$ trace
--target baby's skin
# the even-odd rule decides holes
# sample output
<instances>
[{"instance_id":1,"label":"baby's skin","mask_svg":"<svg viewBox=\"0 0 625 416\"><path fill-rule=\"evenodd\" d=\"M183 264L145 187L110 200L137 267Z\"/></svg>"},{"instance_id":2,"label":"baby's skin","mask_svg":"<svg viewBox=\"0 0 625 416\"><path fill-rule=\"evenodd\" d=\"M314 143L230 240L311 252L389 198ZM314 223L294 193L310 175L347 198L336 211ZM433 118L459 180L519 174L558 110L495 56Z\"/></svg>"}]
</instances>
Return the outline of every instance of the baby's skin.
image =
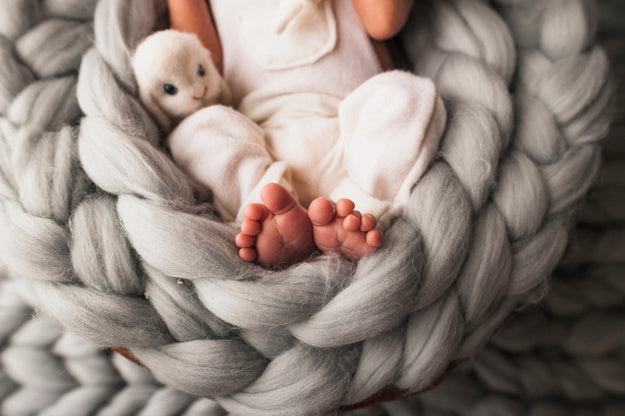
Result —
<instances>
[{"instance_id":1,"label":"baby's skin","mask_svg":"<svg viewBox=\"0 0 625 416\"><path fill-rule=\"evenodd\" d=\"M273 267L285 267L306 259L317 251L341 253L351 260L358 260L381 246L383 240L381 232L376 229L376 218L369 214L361 215L350 200L344 199L337 201L336 205L324 198L315 199L306 210L287 189L277 184L267 184L261 192L262 204L251 204L246 207L240 233L235 237L241 259ZM168 0L171 25L175 29L196 34L205 47L209 50L216 68L221 72L223 68L223 51L206 0ZM414 0L352 0L355 9L369 35L376 40L384 40L393 36L403 27ZM391 65L388 53L381 43L373 43L383 68Z\"/></svg>"},{"instance_id":2,"label":"baby's skin","mask_svg":"<svg viewBox=\"0 0 625 416\"><path fill-rule=\"evenodd\" d=\"M372 215L362 216L355 210L352 201L342 200L337 203L336 210L331 202L321 198L313 201L307 211L282 185L271 183L264 187L261 193L262 204L252 204L246 207L240 234L235 238L241 258L246 261L256 261L263 265L273 267L285 267L307 258L319 249L323 252L336 251L342 253L350 259L357 260L373 251L382 244L382 234L375 229L376 221ZM169 130L179 121L203 107L219 103L230 97L229 90L211 60L210 54L194 35L170 30L155 33L142 42L133 56L133 65L143 103L151 112L164 130ZM172 150L174 159L177 154Z\"/></svg>"},{"instance_id":3,"label":"baby's skin","mask_svg":"<svg viewBox=\"0 0 625 416\"><path fill-rule=\"evenodd\" d=\"M318 198L312 201L307 211L294 197L291 193L279 184L272 183L265 186L261 193L262 204L249 204L244 211L245 220L241 225L241 231L236 238L236 243L239 248L239 256L246 261L256 261L264 266L284 267L306 259L318 249L324 252L339 252L351 260L357 260L374 251L381 246L383 239L381 232L376 229L376 218L369 214L362 215L356 210L353 202L347 199L340 199L334 207L332 202L324 198Z\"/></svg>"}]
</instances>

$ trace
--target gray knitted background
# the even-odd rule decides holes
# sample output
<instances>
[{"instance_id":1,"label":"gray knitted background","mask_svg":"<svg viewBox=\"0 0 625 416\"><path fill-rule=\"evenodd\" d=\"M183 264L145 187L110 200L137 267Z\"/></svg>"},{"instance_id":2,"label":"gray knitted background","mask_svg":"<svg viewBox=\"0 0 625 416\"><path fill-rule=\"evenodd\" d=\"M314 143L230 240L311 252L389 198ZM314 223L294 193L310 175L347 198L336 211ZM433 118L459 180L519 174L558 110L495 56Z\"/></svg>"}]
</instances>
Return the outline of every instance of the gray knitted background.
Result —
<instances>
[{"instance_id":1,"label":"gray knitted background","mask_svg":"<svg viewBox=\"0 0 625 416\"><path fill-rule=\"evenodd\" d=\"M2 414L147 414L224 414L216 403L187 394L216 395L222 406L237 414L308 414L361 400L389 384L416 390L436 381L451 361L473 355L515 305L543 296L546 277L564 250L570 213L594 176L599 154L592 142L603 136L610 116L606 61L601 49L591 48L594 32L592 3L581 1L497 1L522 51L516 55L509 32L497 15L478 1L437 1L434 15L414 26L424 30L406 34L418 70L435 78L452 114L439 161L415 188L413 211L390 232L387 248L355 269L331 255L285 272L273 274L233 261L232 230L211 220L209 207L195 207L191 186L159 150L154 123L132 97L136 88L127 64L129 49L155 25L163 3L102 1L95 18L95 48L86 53L78 79L76 72L92 41L91 1L8 1L2 3L0 53L0 88L2 258L15 282L4 287L0 328L3 337ZM437 389L411 400L381 405L358 414L556 414L586 409L621 414L618 397L625 391L620 306L625 288L619 281L625 240L615 224L623 222L623 134L618 122L606 150L605 174L581 212L584 221L547 299L508 322L482 353L449 376ZM151 369L156 378L188 393L161 386L146 372L116 356L97 349L91 344L128 346ZM91 342L60 329L42 316L31 320L32 310L16 297L15 292ZM611 33L609 51L622 54L624 40ZM611 13L605 27L619 28L618 14ZM505 85L515 89L514 104Z\"/></svg>"}]
</instances>

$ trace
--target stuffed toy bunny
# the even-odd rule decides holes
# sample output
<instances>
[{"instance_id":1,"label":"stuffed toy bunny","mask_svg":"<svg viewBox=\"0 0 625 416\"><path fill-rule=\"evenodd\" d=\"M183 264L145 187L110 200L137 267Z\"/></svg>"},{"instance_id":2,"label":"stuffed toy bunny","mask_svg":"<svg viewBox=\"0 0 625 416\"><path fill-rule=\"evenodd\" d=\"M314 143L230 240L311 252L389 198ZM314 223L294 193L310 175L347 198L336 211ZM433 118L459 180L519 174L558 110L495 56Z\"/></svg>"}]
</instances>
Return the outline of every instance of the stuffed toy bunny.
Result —
<instances>
[{"instance_id":1,"label":"stuffed toy bunny","mask_svg":"<svg viewBox=\"0 0 625 416\"><path fill-rule=\"evenodd\" d=\"M140 98L164 130L169 131L181 120L203 107L218 103L230 105L231 95L230 90L213 63L210 52L202 45L196 35L172 30L163 30L155 33L143 40L136 50L132 59L132 64L138 84Z\"/></svg>"}]
</instances>

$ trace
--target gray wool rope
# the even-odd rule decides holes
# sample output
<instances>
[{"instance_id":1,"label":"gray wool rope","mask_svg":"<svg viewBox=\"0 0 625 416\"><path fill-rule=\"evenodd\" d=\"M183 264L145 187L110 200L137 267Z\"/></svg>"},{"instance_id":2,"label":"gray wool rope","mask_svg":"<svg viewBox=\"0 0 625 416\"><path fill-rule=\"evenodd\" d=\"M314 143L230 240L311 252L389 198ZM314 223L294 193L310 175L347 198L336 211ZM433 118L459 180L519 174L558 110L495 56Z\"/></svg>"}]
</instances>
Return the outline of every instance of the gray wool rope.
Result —
<instances>
[{"instance_id":1,"label":"gray wool rope","mask_svg":"<svg viewBox=\"0 0 625 416\"><path fill-rule=\"evenodd\" d=\"M384 404L346 414L350 416L397 416L427 414L464 415L497 414L593 415L622 414L624 407L625 365L620 357L625 341L622 337L622 307L625 296L622 280L623 261L607 262L603 255L587 255L588 268L570 262L578 258L575 251L567 255L567 262L557 272L549 294L539 306L530 308L505 325L473 361L473 372L459 371L453 373L437 388L416 398ZM1 413L8 415L38 412L42 414L157 415L223 415L224 411L215 403L204 399L196 399L159 385L147 372L119 356L105 353L81 338L63 331L53 322L41 316L33 318L33 310L10 287L18 282L9 282L0 287L0 387ZM596 222L582 220L578 230L598 226ZM602 189L611 182L607 176L591 192ZM614 220L610 229L620 222ZM620 158L621 173L624 159Z\"/></svg>"},{"instance_id":2,"label":"gray wool rope","mask_svg":"<svg viewBox=\"0 0 625 416\"><path fill-rule=\"evenodd\" d=\"M438 159L413 189L409 211L388 230L383 248L354 266L335 256L322 256L276 273L239 261L233 242L235 230L217 221L208 206L196 206L193 186L161 149L156 125L138 101L129 59L133 47L160 24L164 1L100 0L90 21L95 2L14 0L0 4L0 190L2 194L0 256L12 275L30 279L40 309L67 328L102 345L128 347L162 383L195 395L211 395L232 414L259 415L317 414L340 405L356 403L390 385L415 392L435 382L452 362L474 355L513 308L543 295L546 279L564 250L572 211L596 174L599 152L596 143L607 131L611 90L605 53L593 44L595 11L590 1L497 1L492 5L476 0L452 0L428 3L418 11L404 36L417 72L434 78L451 114Z\"/></svg>"},{"instance_id":3,"label":"gray wool rope","mask_svg":"<svg viewBox=\"0 0 625 416\"><path fill-rule=\"evenodd\" d=\"M503 326L489 342L489 346L472 360L471 371L455 371L433 390L417 397L342 414L346 416L398 416L428 414L457 415L503 414L518 415L618 415L625 409L625 364L620 356L625 345L621 332L625 291L622 282L623 260L610 261L598 252L586 255L584 268L578 262L577 243L574 239L572 252L567 255L565 263L557 270L548 295L539 305L527 309ZM0 412L8 416L36 412L47 415L86 414L111 415L224 415L225 411L214 402L195 398L159 385L149 373L116 354L111 355L73 334L62 331L56 324L42 316L33 317L34 311L21 298L25 293L13 287L24 282L12 281L0 286ZM591 194L606 187L625 188L625 184L614 185L622 175L625 158L608 153L613 162L620 161L616 181L611 179L614 168L602 169L602 180L591 189ZM582 219L577 231L602 225L595 221ZM608 237L621 221L612 221L609 227L596 234Z\"/></svg>"},{"instance_id":4,"label":"gray wool rope","mask_svg":"<svg viewBox=\"0 0 625 416\"><path fill-rule=\"evenodd\" d=\"M13 282L4 282L0 288L0 385L1 414L8 416L34 414L49 416L57 415L62 416L68 415L131 416L137 415L152 416L221 416L225 414L218 404L208 399L194 397L161 385L153 378L147 370L137 366L120 355L102 350L92 343L74 334L63 331L54 321L34 313L33 306L22 297L22 289Z\"/></svg>"},{"instance_id":5,"label":"gray wool rope","mask_svg":"<svg viewBox=\"0 0 625 416\"><path fill-rule=\"evenodd\" d=\"M505 325L489 343L489 347L474 357L471 373L455 371L433 390L416 397L343 414L347 416L395 416L429 414L458 415L502 414L589 415L621 414L624 408L625 366L620 356L625 344L621 334L625 288L621 288L623 262L609 263L601 256L588 256L591 267L580 267L567 261L557 272L549 294L539 306L530 308ZM159 385L149 373L116 354L110 355L77 336L63 331L53 322L42 316L33 317L34 312L20 297L23 293L11 287L21 282L13 281L0 286L0 398L2 415L38 413L49 415L84 414L113 415L222 415L226 413L215 402L195 398ZM596 223L583 221L578 230ZM576 259L575 251L566 257Z\"/></svg>"}]
</instances>

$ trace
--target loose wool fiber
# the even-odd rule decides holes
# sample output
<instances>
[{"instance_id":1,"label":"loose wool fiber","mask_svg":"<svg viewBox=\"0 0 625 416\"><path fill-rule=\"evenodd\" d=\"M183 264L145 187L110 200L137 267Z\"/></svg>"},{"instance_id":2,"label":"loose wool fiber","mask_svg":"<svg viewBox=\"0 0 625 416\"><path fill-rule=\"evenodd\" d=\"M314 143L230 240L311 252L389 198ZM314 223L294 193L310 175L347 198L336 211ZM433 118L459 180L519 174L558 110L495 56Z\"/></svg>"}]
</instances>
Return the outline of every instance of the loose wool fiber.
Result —
<instances>
[{"instance_id":1,"label":"loose wool fiber","mask_svg":"<svg viewBox=\"0 0 625 416\"><path fill-rule=\"evenodd\" d=\"M218 220L211 205L196 203L195 186L168 157L158 126L139 101L130 58L139 41L163 26L166 0L131 1L123 0L6 0L0 4L0 257L13 277L27 283L40 310L68 329L102 346L126 347L163 383L189 394L212 397L234 415L313 415L361 402L390 386L414 393L433 385L453 364L476 354L513 308L538 300L545 292L547 278L564 252L573 211L595 177L599 162L598 142L607 132L613 94L604 50L594 44L596 9L591 0L446 0L418 3L402 36L416 73L433 79L450 114L437 158L412 190L406 214L391 224L380 250L354 264L334 254L321 255L278 272L240 261L234 244L235 228Z\"/></svg>"}]
</instances>

